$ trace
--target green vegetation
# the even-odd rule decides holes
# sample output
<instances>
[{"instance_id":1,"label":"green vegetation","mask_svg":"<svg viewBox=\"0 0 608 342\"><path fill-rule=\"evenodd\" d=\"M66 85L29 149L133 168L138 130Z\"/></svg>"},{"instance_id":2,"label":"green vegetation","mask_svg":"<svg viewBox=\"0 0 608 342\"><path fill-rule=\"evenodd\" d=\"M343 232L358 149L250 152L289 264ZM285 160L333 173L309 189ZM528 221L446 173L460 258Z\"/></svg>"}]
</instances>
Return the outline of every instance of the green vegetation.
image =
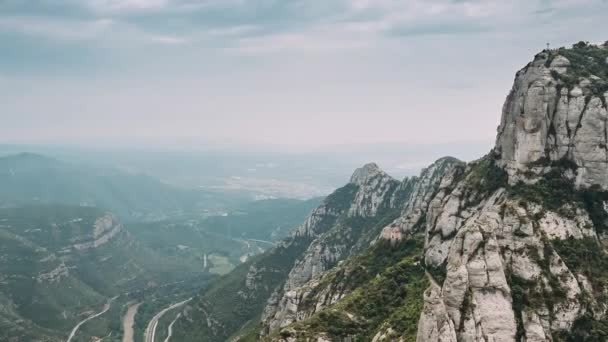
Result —
<instances>
[{"instance_id":1,"label":"green vegetation","mask_svg":"<svg viewBox=\"0 0 608 342\"><path fill-rule=\"evenodd\" d=\"M595 307L594 301L601 307L608 299L608 256L598 241L592 238L577 239L571 238L563 240L554 240L552 244L570 270L585 275L590 282L594 293L584 293L581 300L587 313L575 321L570 331L565 332L561 332L556 336L556 340L572 342L577 341L606 341L608 338L608 320L605 316L599 319L601 310Z\"/></svg>"},{"instance_id":2,"label":"green vegetation","mask_svg":"<svg viewBox=\"0 0 608 342\"><path fill-rule=\"evenodd\" d=\"M531 260L541 267L541 278L534 280L529 280L521 278L514 274L509 270L507 273L507 280L511 289L512 303L518 329L517 334L518 338L523 337L524 333L523 320L522 313L528 309L542 310L546 307L552 315L555 305L566 300L566 292L557 276L552 273L550 269L550 261L555 252L551 242L547 238L543 239L544 247L542 254L537 249L529 248L527 252ZM546 279L548 287L543 285L542 279Z\"/></svg>"},{"instance_id":3,"label":"green vegetation","mask_svg":"<svg viewBox=\"0 0 608 342\"><path fill-rule=\"evenodd\" d=\"M608 90L608 64L605 62L608 57L608 48L602 46L598 46L584 42L580 42L573 45L571 49L565 48L550 51L550 56L547 62L549 66L553 58L558 55L562 55L570 61L571 65L565 74L553 73L553 77L562 83L566 87L569 89L577 85L581 77L588 78L593 75L600 78L596 80L593 80L590 88L594 95L601 95Z\"/></svg>"},{"instance_id":4,"label":"green vegetation","mask_svg":"<svg viewBox=\"0 0 608 342\"><path fill-rule=\"evenodd\" d=\"M287 239L274 248L241 264L228 274L219 278L202 291L185 312L185 317L176 323L176 340L190 340L223 341L228 337L241 331L249 331L258 328L257 324L269 297L276 288L282 286L295 262L306 250L312 241L312 237L305 235L297 235ZM337 213L343 212L349 208L358 189L357 185L349 184L338 189L324 200L324 205ZM320 217L315 226L315 234L323 234L336 228L338 217L331 215ZM201 325L195 322L205 321L210 316L221 324L211 328L206 325ZM246 285L249 277L249 287Z\"/></svg>"},{"instance_id":5,"label":"green vegetation","mask_svg":"<svg viewBox=\"0 0 608 342\"><path fill-rule=\"evenodd\" d=\"M521 182L511 187L508 187L508 194L510 198L518 199L525 206L527 202L537 203L542 205L544 209L555 211L566 217L573 217L576 213L570 208L575 207L584 208L590 215L597 233L602 233L608 229L608 214L603 207L603 202L608 200L608 192L602 190L596 186L585 189L577 190L574 185L573 181L566 176L568 172L576 173L576 164L567 160L561 160L550 164L551 170L540 179L537 183L531 184L525 184Z\"/></svg>"},{"instance_id":6,"label":"green vegetation","mask_svg":"<svg viewBox=\"0 0 608 342\"><path fill-rule=\"evenodd\" d=\"M419 239L412 239L393 245L388 242L380 242L363 253L348 260L347 264L331 272L318 287L345 287L342 291L350 293L338 303L315 314L306 320L295 323L281 330L279 334L284 337L290 336L303 339L323 333L334 339L342 339L350 336L358 340L371 340L378 330L387 326L393 329L392 338L403 337L405 341L415 341L418 321L423 303L423 292L429 284L419 258L422 253L423 242Z\"/></svg>"},{"instance_id":7,"label":"green vegetation","mask_svg":"<svg viewBox=\"0 0 608 342\"><path fill-rule=\"evenodd\" d=\"M565 161L550 164L551 170L538 182L534 184L526 184L521 182L510 188L508 194L513 198L519 199L526 202L530 202L542 204L544 208L554 211L559 211L566 204L577 202L577 193L571 180L566 177L566 172L571 171L576 172L576 164ZM538 162L539 165L544 162Z\"/></svg>"},{"instance_id":8,"label":"green vegetation","mask_svg":"<svg viewBox=\"0 0 608 342\"><path fill-rule=\"evenodd\" d=\"M608 256L598 241L592 238L575 239L571 237L563 240L552 240L553 246L569 269L586 276L593 287L595 299L599 302L606 302L608 299L608 268Z\"/></svg>"},{"instance_id":9,"label":"green vegetation","mask_svg":"<svg viewBox=\"0 0 608 342\"><path fill-rule=\"evenodd\" d=\"M508 179L505 171L497 165L495 160L492 155L488 155L470 164L470 171L468 174L466 181L467 186L465 190L466 192L464 198L468 201L467 205L475 205L485 198L489 196L498 189L502 187L506 187Z\"/></svg>"},{"instance_id":10,"label":"green vegetation","mask_svg":"<svg viewBox=\"0 0 608 342\"><path fill-rule=\"evenodd\" d=\"M208 217L200 222L201 228L211 233L226 235L230 237L242 239L255 239L276 241L286 237L289 232L303 222L312 209L316 207L322 202L322 198L315 198L306 201L291 199L274 199L249 202L239 206L236 209L228 211L227 216L217 215Z\"/></svg>"},{"instance_id":11,"label":"green vegetation","mask_svg":"<svg viewBox=\"0 0 608 342\"><path fill-rule=\"evenodd\" d=\"M9 316L0 312L0 326L5 330L21 336L19 329L26 329L36 336L58 336L63 339L76 323L91 313L100 311L109 297L129 293L135 295L143 289L154 290L162 285L187 279L191 286L202 286L210 275L203 273L200 262L192 263L185 259L160 255L140 244L124 230L105 243L89 249L78 250L71 247L75 243L89 241L92 237L95 221L105 213L97 208L61 206L57 205L0 209L0 270L0 297L2 310L13 308ZM83 325L77 337L105 336L109 333L117 334L120 330L120 298L105 315ZM8 339L16 335L8 335Z\"/></svg>"}]
</instances>

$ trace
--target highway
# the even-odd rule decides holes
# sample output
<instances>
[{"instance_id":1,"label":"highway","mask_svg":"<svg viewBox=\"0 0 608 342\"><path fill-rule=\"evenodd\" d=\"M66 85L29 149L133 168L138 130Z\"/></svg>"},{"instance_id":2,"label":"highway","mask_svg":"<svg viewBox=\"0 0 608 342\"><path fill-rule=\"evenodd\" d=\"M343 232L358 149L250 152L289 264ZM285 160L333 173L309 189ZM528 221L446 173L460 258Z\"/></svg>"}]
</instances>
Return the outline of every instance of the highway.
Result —
<instances>
[{"instance_id":1,"label":"highway","mask_svg":"<svg viewBox=\"0 0 608 342\"><path fill-rule=\"evenodd\" d=\"M158 324L159 319L163 316L169 311L174 309L190 301L193 298L189 298L189 299L176 303L170 305L159 312L152 318L148 324L144 334L144 338L145 342L155 342L155 335Z\"/></svg>"}]
</instances>

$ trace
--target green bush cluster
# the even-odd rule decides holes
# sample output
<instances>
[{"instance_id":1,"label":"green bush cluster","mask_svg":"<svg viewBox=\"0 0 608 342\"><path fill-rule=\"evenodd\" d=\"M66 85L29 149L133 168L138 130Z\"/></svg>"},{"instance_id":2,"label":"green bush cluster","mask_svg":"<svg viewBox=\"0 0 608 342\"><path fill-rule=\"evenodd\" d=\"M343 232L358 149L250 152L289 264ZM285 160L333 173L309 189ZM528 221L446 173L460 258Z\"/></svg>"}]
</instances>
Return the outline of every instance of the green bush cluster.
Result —
<instances>
[{"instance_id":1,"label":"green bush cluster","mask_svg":"<svg viewBox=\"0 0 608 342\"><path fill-rule=\"evenodd\" d=\"M488 155L483 158L471 164L471 168L467 180L467 186L465 195L465 199L469 200L469 205L475 205L484 198L486 198L498 189L502 187L506 187L508 182L508 175L502 168L497 165L495 159L490 155ZM474 198L470 198L472 193L474 194Z\"/></svg>"},{"instance_id":2,"label":"green bush cluster","mask_svg":"<svg viewBox=\"0 0 608 342\"><path fill-rule=\"evenodd\" d=\"M318 313L306 320L296 323L281 331L283 337L291 336L303 339L323 333L337 340L350 336L363 340L370 340L380 327L389 326L393 329L395 337L403 337L405 341L415 341L417 324L423 304L423 293L429 284L419 259L423 245L422 239L417 238L394 245L387 242L380 242L369 250L352 259L346 268L352 268L346 275L332 277L333 282L354 282L346 286L355 289L337 304ZM347 313L353 315L350 319Z\"/></svg>"},{"instance_id":3,"label":"green bush cluster","mask_svg":"<svg viewBox=\"0 0 608 342\"><path fill-rule=\"evenodd\" d=\"M566 176L566 172L569 170L576 172L576 164L567 160L561 160L550 164L551 170L546 174L536 184L527 184L520 182L513 186L507 187L509 197L520 200L520 203L525 206L529 202L541 204L544 209L555 211L566 217L574 218L575 211L568 209L567 206L583 208L588 212L596 230L600 233L608 230L608 213L604 210L603 205L604 201L608 201L608 192L603 190L598 186L594 186L584 189L576 189L573 181Z\"/></svg>"},{"instance_id":4,"label":"green bush cluster","mask_svg":"<svg viewBox=\"0 0 608 342\"><path fill-rule=\"evenodd\" d=\"M556 50L552 50L550 57L547 62L550 63L553 58L558 55L562 55L570 61L571 65L564 74L553 73L553 77L557 80L561 81L563 85L570 89L579 83L580 77L588 78L593 74L601 79L592 81L590 89L594 95L601 95L608 90L608 64L605 62L608 57L608 50L606 47L593 45L586 42L580 42L573 45L571 49L565 48L561 48Z\"/></svg>"},{"instance_id":5,"label":"green bush cluster","mask_svg":"<svg viewBox=\"0 0 608 342\"><path fill-rule=\"evenodd\" d=\"M561 332L556 336L558 341L606 341L608 338L608 319L605 317L601 317L601 310L595 310L592 297L598 303L606 303L608 286L608 256L598 241L589 237L581 239L575 239L571 237L563 240L553 240L553 246L569 269L576 273L584 274L590 282L594 293L585 293L581 296L581 300L585 314L577 319L570 330Z\"/></svg>"}]
</instances>

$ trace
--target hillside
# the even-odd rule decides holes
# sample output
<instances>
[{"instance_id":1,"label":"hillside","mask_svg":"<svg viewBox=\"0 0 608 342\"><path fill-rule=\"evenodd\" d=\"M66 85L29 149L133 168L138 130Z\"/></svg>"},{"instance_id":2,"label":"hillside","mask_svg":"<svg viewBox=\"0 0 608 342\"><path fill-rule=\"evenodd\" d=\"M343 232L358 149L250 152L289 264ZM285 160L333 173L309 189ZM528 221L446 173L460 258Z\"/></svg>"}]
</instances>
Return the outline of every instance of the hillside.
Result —
<instances>
[{"instance_id":1,"label":"hillside","mask_svg":"<svg viewBox=\"0 0 608 342\"><path fill-rule=\"evenodd\" d=\"M90 311L97 311L111 297L157 285L193 277L197 274L202 275L200 261L189 263L179 257L167 258L139 244L112 214L94 208L61 206L55 205L0 209L0 301L0 341L11 337L32 338L43 336L53 340L63 339L69 330Z\"/></svg>"},{"instance_id":2,"label":"hillside","mask_svg":"<svg viewBox=\"0 0 608 342\"><path fill-rule=\"evenodd\" d=\"M299 323L282 326L269 337L274 340L326 337L332 339L359 336L377 340L458 341L481 340L510 341L561 341L604 340L608 334L605 295L607 290L605 224L608 217L604 205L606 198L606 114L608 50L580 43L569 49L544 51L516 75L514 86L504 106L495 149L482 159L468 165L462 174L445 183L445 189L434 196L423 226L413 231L400 227L400 236L384 236L395 241L425 240L423 259L429 284L424 292L413 290L420 281L421 271L409 270L402 274L387 276L390 267L376 278L348 294L327 309L319 308L325 297L318 294L344 283L332 281L331 274L322 275L318 285L313 283L308 306L300 306L295 310ZM402 290L388 292L405 303L392 315L379 317L375 307L388 305L384 294L387 286L377 287L377 282L397 282ZM333 323L328 326L317 323L328 315ZM408 261L406 257L391 268ZM369 321L380 323L370 328ZM418 329L410 329L415 321Z\"/></svg>"},{"instance_id":3,"label":"hillside","mask_svg":"<svg viewBox=\"0 0 608 342\"><path fill-rule=\"evenodd\" d=\"M98 312L113 298L110 311L82 326L73 341L88 341L93 336L106 336L108 341L120 340L121 328L120 321L127 306L135 302L143 303L136 318L136 336L140 336L149 319L169 303L183 300L218 274L225 274L242 262L273 246L273 234L279 234L299 221L303 220L319 199L306 201L282 199L251 202L240 205L219 216L194 214L156 222L133 222L123 225L119 219L111 213L100 208L81 206L34 204L0 209L0 340L34 341L44 337L49 341L62 341L77 323ZM272 214L281 209L282 215Z\"/></svg>"},{"instance_id":4,"label":"hillside","mask_svg":"<svg viewBox=\"0 0 608 342\"><path fill-rule=\"evenodd\" d=\"M184 340L198 340L223 341L231 335L244 333L249 329L259 331L263 328L257 324L262 319L274 325L273 320L291 322L289 309L296 298L292 298L298 289L310 280L335 266L341 261L367 248L370 242L376 239L382 228L400 215L407 198L416 198L415 209L428 205L425 199L438 187L443 176L461 162L451 158L443 158L425 170L420 177L409 178L401 182L392 178L373 164L369 164L355 171L349 183L328 196L323 203L312 212L308 219L277 247L241 265L231 273L213 282L204 290L194 303L185 309L184 318L179 320L176 338ZM200 325L200 321L207 321L207 325ZM412 219L414 225L419 219Z\"/></svg>"},{"instance_id":5,"label":"hillside","mask_svg":"<svg viewBox=\"0 0 608 342\"><path fill-rule=\"evenodd\" d=\"M382 177L382 172L370 165L356 171L348 185L332 194L293 235L279 246L222 278L198 296L195 304L185 309L183 319L179 320L182 340L224 340L231 335L234 340L321 341L605 341L608 335L607 307L608 279L607 233L608 169L607 111L608 93L608 48L580 43L570 48L542 51L517 74L511 91L504 105L495 147L488 155L468 164L444 158L426 169L421 176L399 182Z\"/></svg>"}]
</instances>

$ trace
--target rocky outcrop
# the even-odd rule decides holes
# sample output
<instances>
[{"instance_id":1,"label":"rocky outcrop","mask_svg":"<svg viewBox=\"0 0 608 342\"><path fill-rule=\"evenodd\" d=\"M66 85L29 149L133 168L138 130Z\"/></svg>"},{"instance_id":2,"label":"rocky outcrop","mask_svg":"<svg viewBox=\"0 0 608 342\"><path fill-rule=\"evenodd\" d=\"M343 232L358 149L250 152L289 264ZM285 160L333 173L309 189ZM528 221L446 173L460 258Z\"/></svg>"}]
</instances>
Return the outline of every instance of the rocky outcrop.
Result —
<instances>
[{"instance_id":1,"label":"rocky outcrop","mask_svg":"<svg viewBox=\"0 0 608 342\"><path fill-rule=\"evenodd\" d=\"M368 217L372 217L376 215L381 207L387 205L387 201L395 192L398 182L379 168L376 163L371 163L365 165L354 172L351 178L350 183L358 186L359 188L348 213L349 216Z\"/></svg>"},{"instance_id":2,"label":"rocky outcrop","mask_svg":"<svg viewBox=\"0 0 608 342\"><path fill-rule=\"evenodd\" d=\"M464 164L456 159L447 157L438 160L422 171L419 177L406 178L400 186L400 190L406 195L401 199L403 208L399 217L384 229L381 238L392 237L398 241L397 237L403 238L419 229L424 227L426 213L433 198L436 197L438 191L445 191L464 170Z\"/></svg>"},{"instance_id":3,"label":"rocky outcrop","mask_svg":"<svg viewBox=\"0 0 608 342\"><path fill-rule=\"evenodd\" d=\"M38 283L48 282L51 283L56 283L61 281L61 279L69 276L69 268L62 261L57 267L50 271L41 273L36 278Z\"/></svg>"},{"instance_id":4,"label":"rocky outcrop","mask_svg":"<svg viewBox=\"0 0 608 342\"><path fill-rule=\"evenodd\" d=\"M451 341L538 341L581 340L590 336L603 336L606 320L608 288L602 268L608 266L608 257L605 250L608 218L608 133L607 128L608 70L604 60L608 55L607 49L583 45L579 48L544 51L516 75L513 87L504 105L495 148L487 156L466 165L451 159L440 160L415 177L404 180L388 201L393 208L401 208L398 217L380 231L379 239L393 242L424 237L424 252L421 258L431 285L426 289L415 338L419 342ZM316 317L315 313L340 307L353 289L334 279L333 275L345 271L343 266L332 267L350 251L336 243L331 250L314 241L307 252L309 257L298 261L267 320L271 330L287 326L281 331L293 336L292 330L307 325L290 323ZM394 322L383 322L371 335L374 341L412 340L412 335L398 335L405 330ZM372 163L357 171L351 180L359 186L382 174ZM361 216L372 214L377 206L371 205L362 210L348 211ZM388 192L379 190L374 198L374 203L386 203ZM358 206L371 201L358 199Z\"/></svg>"},{"instance_id":5,"label":"rocky outcrop","mask_svg":"<svg viewBox=\"0 0 608 342\"><path fill-rule=\"evenodd\" d=\"M327 306L334 304L348 293L341 284L333 284L329 287L320 286L321 276L339 262L362 248L367 248L372 241L363 239L365 235L357 231L361 227L354 227L353 220L376 218L382 210L398 210L398 217L382 230L380 235L398 241L406 234L410 234L416 227L423 227L423 214L426 210L433 195L440 189L443 180L455 177L463 163L453 158L442 158L423 171L419 177L408 178L399 183L378 168L377 164L368 164L354 172L350 184L357 185L357 190L345 220L339 220L331 230L315 239L302 257L295 264L291 270L284 286L276 291L269 301L263 317L268 331L272 331L308 317ZM373 221L362 222L366 231L372 229ZM305 309L302 305L304 301L308 302Z\"/></svg>"},{"instance_id":6,"label":"rocky outcrop","mask_svg":"<svg viewBox=\"0 0 608 342\"><path fill-rule=\"evenodd\" d=\"M517 73L513 87L504 105L495 148L500 154L500 163L508 171L511 184L523 180L533 172L538 174L543 172L542 164L564 160L573 161L580 168L575 183L579 187L589 187L596 184L604 189L608 189L607 111L606 104L608 93L596 84L606 82L595 75L577 73L581 66L571 67L571 62L557 51L544 51L536 56L533 61ZM600 60L595 61L593 56L582 56L583 61L587 59L586 63L601 64ZM568 77L569 82L562 81Z\"/></svg>"},{"instance_id":7,"label":"rocky outcrop","mask_svg":"<svg viewBox=\"0 0 608 342\"><path fill-rule=\"evenodd\" d=\"M77 250L85 250L98 247L105 244L122 231L122 226L114 217L111 213L107 213L96 220L94 224L92 235L90 238L91 240L75 244L72 247Z\"/></svg>"},{"instance_id":8,"label":"rocky outcrop","mask_svg":"<svg viewBox=\"0 0 608 342\"><path fill-rule=\"evenodd\" d=\"M391 200L398 190L400 183L381 170L375 163L365 165L354 172L349 183L346 187L356 190L351 200L347 204L344 216L338 217L331 228L322 232L314 228L317 216L320 211L325 215L329 212L341 214L331 208L335 207L330 201L313 212L309 218L294 234L298 235L305 234L314 238L304 253L293 265L283 286L276 289L270 298L262 316L267 331L272 331L305 317L305 315L297 312L306 289L310 287L307 283L335 265L353 252L353 248L364 234L356 220L365 219L373 219L381 212L392 209L398 204Z\"/></svg>"},{"instance_id":9,"label":"rocky outcrop","mask_svg":"<svg viewBox=\"0 0 608 342\"><path fill-rule=\"evenodd\" d=\"M494 153L468 166L463 177L435 195L426 214L426 242L425 263L438 283L428 289L418 328L417 341L553 341L556 336L572 334L576 322L584 317L601 320L606 310L585 299L606 292L605 284L594 289L586 282L589 273L572 261L572 249L558 247L566 245L576 245L576 240L583 240L592 249L600 248L596 223L590 218L590 199L577 202L544 197L559 196L591 188L607 189L608 185L608 161L606 153L606 115L605 94L597 92L593 85L593 76L577 78L569 88L565 76L573 76L571 61L553 51L546 51L536 56L533 62L517 73L514 86L505 103ZM545 181L547 176L560 180L553 183ZM507 173L504 179L499 175L502 168ZM572 182L572 190L568 190L568 182ZM538 187L531 185L540 182Z\"/></svg>"}]
</instances>

